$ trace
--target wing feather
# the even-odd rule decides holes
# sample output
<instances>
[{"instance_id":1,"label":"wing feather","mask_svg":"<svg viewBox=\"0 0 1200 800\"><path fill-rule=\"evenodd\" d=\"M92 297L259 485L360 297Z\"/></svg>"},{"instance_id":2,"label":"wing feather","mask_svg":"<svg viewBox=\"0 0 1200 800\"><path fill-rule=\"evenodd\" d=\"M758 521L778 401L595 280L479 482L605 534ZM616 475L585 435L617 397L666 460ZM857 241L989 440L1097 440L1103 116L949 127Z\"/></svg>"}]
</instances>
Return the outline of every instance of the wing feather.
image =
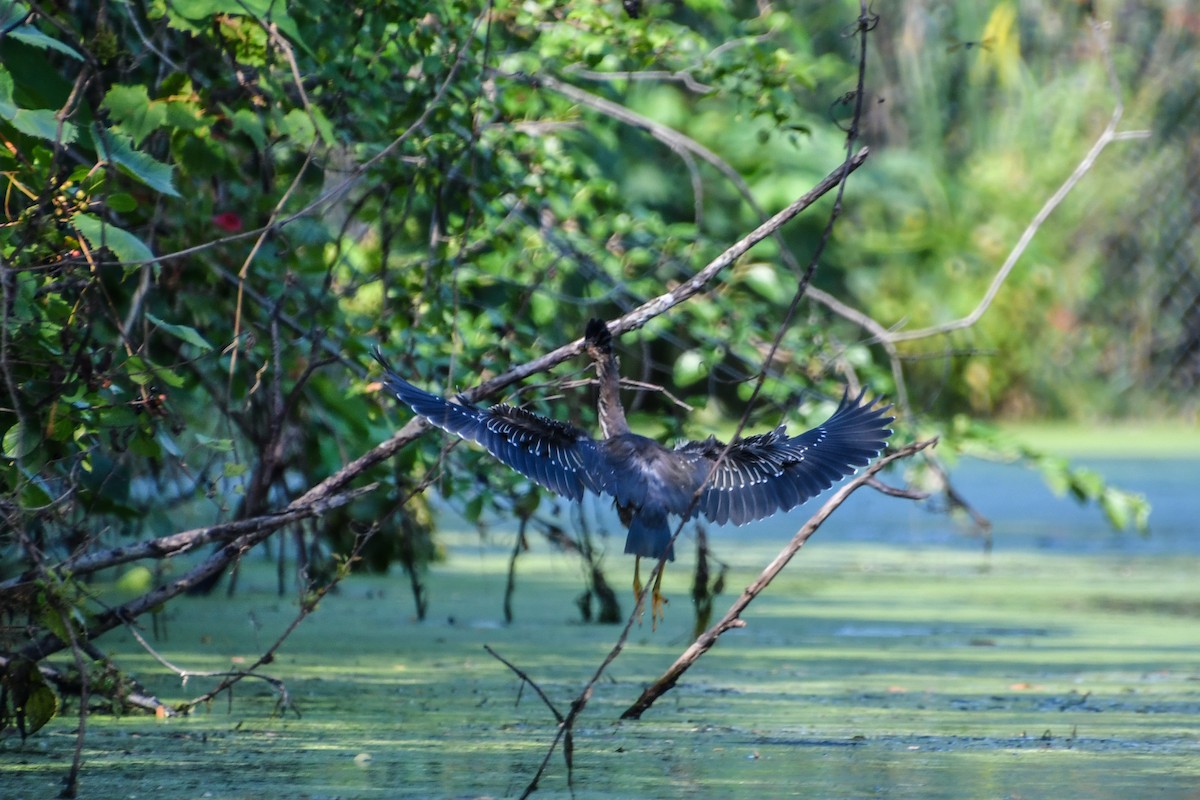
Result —
<instances>
[{"instance_id":1,"label":"wing feather","mask_svg":"<svg viewBox=\"0 0 1200 800\"><path fill-rule=\"evenodd\" d=\"M499 404L485 409L463 403L452 403L443 398L420 389L401 378L376 350L374 356L384 369L383 384L400 400L433 425L484 447L493 457L539 484L572 500L581 499L586 489L595 488L585 469L587 451L594 450L595 443L586 432L574 426L505 404Z\"/></svg>"},{"instance_id":2,"label":"wing feather","mask_svg":"<svg viewBox=\"0 0 1200 800\"><path fill-rule=\"evenodd\" d=\"M886 426L895 419L886 413L892 406L874 408L875 399L864 400L865 392L852 399L846 394L835 413L824 423L795 437L788 437L783 426L767 433L747 437L733 443L711 477L698 502L699 512L718 524L732 522L739 525L791 509L810 499L867 464L881 452L892 431ZM674 452L690 466L697 482L704 482L726 446L712 437L705 441L684 443Z\"/></svg>"}]
</instances>

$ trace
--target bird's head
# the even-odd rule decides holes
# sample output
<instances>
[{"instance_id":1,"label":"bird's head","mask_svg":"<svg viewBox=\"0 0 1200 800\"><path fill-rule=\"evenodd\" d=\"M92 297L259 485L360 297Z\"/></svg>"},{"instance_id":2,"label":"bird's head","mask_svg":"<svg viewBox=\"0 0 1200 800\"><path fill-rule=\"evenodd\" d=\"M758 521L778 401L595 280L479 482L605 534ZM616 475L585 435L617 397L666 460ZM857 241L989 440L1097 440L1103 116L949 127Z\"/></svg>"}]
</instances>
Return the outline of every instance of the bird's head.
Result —
<instances>
[{"instance_id":1,"label":"bird's head","mask_svg":"<svg viewBox=\"0 0 1200 800\"><path fill-rule=\"evenodd\" d=\"M587 324L585 331L584 344L585 350L592 358L608 356L612 351L612 336L606 323L600 319L593 318Z\"/></svg>"}]
</instances>

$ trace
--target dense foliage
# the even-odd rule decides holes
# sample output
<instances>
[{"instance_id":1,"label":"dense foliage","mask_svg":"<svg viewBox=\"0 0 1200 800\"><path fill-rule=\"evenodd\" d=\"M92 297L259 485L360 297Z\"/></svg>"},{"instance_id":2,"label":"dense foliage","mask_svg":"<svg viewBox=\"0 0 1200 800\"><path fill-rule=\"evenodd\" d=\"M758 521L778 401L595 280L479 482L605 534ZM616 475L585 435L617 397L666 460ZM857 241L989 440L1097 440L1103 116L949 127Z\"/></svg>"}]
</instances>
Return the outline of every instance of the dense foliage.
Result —
<instances>
[{"instance_id":1,"label":"dense foliage","mask_svg":"<svg viewBox=\"0 0 1200 800\"><path fill-rule=\"evenodd\" d=\"M0 245L0 435L0 577L13 634L4 640L10 686L44 701L28 642L84 640L97 607L85 581L51 567L64 559L194 527L270 514L390 434L397 418L368 379L368 348L379 342L416 382L454 392L579 336L589 316L614 317L669 289L841 162L855 73L852 5L817 4L798 9L705 2L642 3L636 19L618 3L371 3L339 8L317 0L153 0L7 7L0 22L0 161L5 190ZM849 183L848 214L814 284L885 325L935 323L968 312L1029 219L1087 149L1114 103L1087 20L1074 10L1020 9L1037 21L1018 28L1015 5L1001 4L990 20L916 5L879 22L864 132L876 155ZM907 375L912 409L903 426L942 428L950 446L998 447L960 412L1103 413L1123 406L1111 393L1085 393L1106 374L1077 353L1109 352L1122 335L1105 329L1107 224L1121 219L1122 198L1148 192L1133 164L1150 148L1185 160L1183 128L1149 116L1156 102L1180 90L1162 78L1187 64L1187 37L1151 7L1116 29L1112 55L1121 79L1135 82L1134 114L1162 135L1101 162L1102 176L1047 227L986 318L967 334L899 354L922 358L898 373L859 325L811 302L784 338L753 422L772 425L784 410L817 417L851 379L895 395ZM726 272L712 290L622 340L625 371L651 388L631 398L635 426L654 435L695 435L731 425L825 223L828 200ZM367 476L385 487L296 526L293 551L309 583L352 551L374 569L398 562L415 578L438 553L422 481L475 522L500 508L556 534L571 526L564 508L470 451L427 436ZM1143 504L1055 461L1040 460L1076 496L1100 501L1114 523L1145 522ZM590 420L589 391L566 386L551 407L545 385L518 398L547 413ZM11 718L0 702L0 723L32 728L34 703ZM1025 30L1054 23L1059 40L1024 42ZM146 588L171 577L171 563L158 563ZM581 364L544 380L581 378Z\"/></svg>"}]
</instances>

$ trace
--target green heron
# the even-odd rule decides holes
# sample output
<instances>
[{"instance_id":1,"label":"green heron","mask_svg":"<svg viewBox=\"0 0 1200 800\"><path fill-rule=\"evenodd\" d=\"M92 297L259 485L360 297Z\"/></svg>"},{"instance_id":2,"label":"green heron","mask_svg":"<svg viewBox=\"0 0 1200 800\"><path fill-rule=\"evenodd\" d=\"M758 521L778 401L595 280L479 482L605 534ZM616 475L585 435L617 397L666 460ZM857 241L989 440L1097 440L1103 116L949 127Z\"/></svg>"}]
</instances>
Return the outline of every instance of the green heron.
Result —
<instances>
[{"instance_id":1,"label":"green heron","mask_svg":"<svg viewBox=\"0 0 1200 800\"><path fill-rule=\"evenodd\" d=\"M373 355L384 369L383 385L432 425L483 446L492 456L539 484L571 500L581 500L586 491L612 496L628 532L624 552L635 556L634 592L641 595L639 572L641 557L674 560L669 516L689 518L701 515L716 523L741 525L796 508L879 455L892 431L886 426L895 418L884 415L892 407L873 408L875 399L864 400L865 390L852 400L847 392L827 422L791 438L782 425L769 432L737 439L729 446L713 437L679 444L673 449L630 431L619 398L619 373L610 333L604 321L592 320L586 330L585 350L596 364L599 382L598 410L603 439L596 440L581 428L502 403L486 408L448 400L413 386L393 371L377 348ZM652 620L662 618L661 569L652 594Z\"/></svg>"}]
</instances>

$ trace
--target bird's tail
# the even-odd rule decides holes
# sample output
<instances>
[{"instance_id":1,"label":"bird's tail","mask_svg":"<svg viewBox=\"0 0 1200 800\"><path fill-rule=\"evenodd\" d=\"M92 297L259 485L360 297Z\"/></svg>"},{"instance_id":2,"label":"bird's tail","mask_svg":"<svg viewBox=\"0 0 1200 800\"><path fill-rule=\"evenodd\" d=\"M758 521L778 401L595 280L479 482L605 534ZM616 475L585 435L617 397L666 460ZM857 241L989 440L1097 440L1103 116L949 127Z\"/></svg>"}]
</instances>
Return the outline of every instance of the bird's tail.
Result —
<instances>
[{"instance_id":1,"label":"bird's tail","mask_svg":"<svg viewBox=\"0 0 1200 800\"><path fill-rule=\"evenodd\" d=\"M659 560L665 549L668 560L674 561L673 547L670 543L671 533L667 513L661 509L648 509L644 507L636 511L629 525L624 553Z\"/></svg>"}]
</instances>

